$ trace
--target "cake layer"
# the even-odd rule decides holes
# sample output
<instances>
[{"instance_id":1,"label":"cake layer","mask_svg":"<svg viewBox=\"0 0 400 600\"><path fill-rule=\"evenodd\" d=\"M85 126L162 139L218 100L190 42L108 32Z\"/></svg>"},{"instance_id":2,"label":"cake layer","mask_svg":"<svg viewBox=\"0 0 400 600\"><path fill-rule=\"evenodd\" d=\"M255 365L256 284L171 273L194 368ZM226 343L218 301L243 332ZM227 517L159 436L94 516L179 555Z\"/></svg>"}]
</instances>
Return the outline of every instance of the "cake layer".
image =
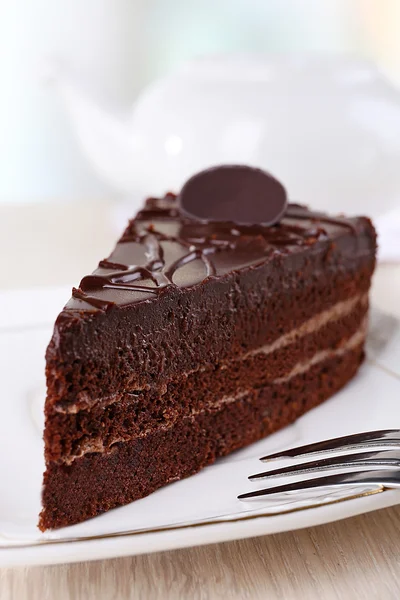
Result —
<instances>
[{"instance_id":1,"label":"cake layer","mask_svg":"<svg viewBox=\"0 0 400 600\"><path fill-rule=\"evenodd\" d=\"M45 435L47 460L71 462L75 457L91 451L108 451L116 442L128 440L136 436L146 434L166 425L170 426L183 417L214 408L229 398L234 398L252 388L260 388L275 382L283 381L299 371L341 349L354 339L358 342L365 337L365 319L368 307L368 299L365 293L339 303L318 314L298 328L281 336L271 344L243 354L232 361L224 362L189 373L183 373L171 379L162 390L155 386L149 390L124 391L112 398L102 398L92 407L71 412L71 407L52 412L48 417L48 427Z\"/></svg>"},{"instance_id":2,"label":"cake layer","mask_svg":"<svg viewBox=\"0 0 400 600\"><path fill-rule=\"evenodd\" d=\"M168 427L161 427L156 432L115 444L108 453L93 452L76 459L69 466L50 461L45 475L43 497L43 508L39 525L42 530L70 525L147 495L166 484L194 473L217 458L257 440L292 422L303 413L324 401L343 386L356 372L363 358L363 334L360 341L353 337L353 344L336 351L314 364L310 363L307 369L293 374L284 380L249 391L228 403L185 417Z\"/></svg>"},{"instance_id":3,"label":"cake layer","mask_svg":"<svg viewBox=\"0 0 400 600\"><path fill-rule=\"evenodd\" d=\"M90 275L85 276L57 320L46 355L47 394L44 431L46 467L40 528L45 529L74 523L149 494L162 485L193 473L218 458L286 425L339 389L353 376L362 359L371 276L375 266L376 236L371 222L365 217L346 219L314 213L299 205L289 205L280 223L246 225L247 219L231 222L198 222L194 212L181 210L176 198L169 193L164 199L149 199L144 209L131 222L110 256ZM218 200L230 204L231 194ZM273 201L262 194L257 201Z\"/></svg>"}]
</instances>

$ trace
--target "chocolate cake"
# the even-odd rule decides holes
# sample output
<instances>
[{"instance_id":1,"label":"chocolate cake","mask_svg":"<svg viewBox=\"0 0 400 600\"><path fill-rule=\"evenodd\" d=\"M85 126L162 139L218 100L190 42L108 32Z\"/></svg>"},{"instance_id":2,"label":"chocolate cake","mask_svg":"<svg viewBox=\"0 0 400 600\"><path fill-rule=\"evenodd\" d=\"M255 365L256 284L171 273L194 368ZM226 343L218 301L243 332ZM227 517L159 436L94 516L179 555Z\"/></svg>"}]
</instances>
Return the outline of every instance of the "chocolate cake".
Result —
<instances>
[{"instance_id":1,"label":"chocolate cake","mask_svg":"<svg viewBox=\"0 0 400 600\"><path fill-rule=\"evenodd\" d=\"M367 322L368 292L375 263L376 235L369 218L328 217L297 204L287 204L283 186L264 172L246 167L221 167L202 172L187 182L178 198L173 194L147 200L143 209L129 224L111 255L100 263L92 275L86 275L57 319L46 355L47 392L44 433L46 470L44 477L43 506L39 526L41 530L74 524L145 496L168 483L192 475L218 458L278 430L330 397L354 376L362 361Z\"/></svg>"}]
</instances>

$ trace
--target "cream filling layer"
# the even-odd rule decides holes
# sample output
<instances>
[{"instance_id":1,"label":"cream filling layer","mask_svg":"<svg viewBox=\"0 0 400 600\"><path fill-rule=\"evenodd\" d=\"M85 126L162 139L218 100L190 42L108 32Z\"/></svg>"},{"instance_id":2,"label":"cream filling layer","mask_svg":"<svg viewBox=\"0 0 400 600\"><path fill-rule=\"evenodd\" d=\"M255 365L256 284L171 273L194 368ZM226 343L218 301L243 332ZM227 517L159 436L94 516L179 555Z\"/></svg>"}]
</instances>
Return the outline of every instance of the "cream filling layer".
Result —
<instances>
[{"instance_id":1,"label":"cream filling layer","mask_svg":"<svg viewBox=\"0 0 400 600\"><path fill-rule=\"evenodd\" d=\"M85 454L95 452L105 452L110 450L114 444L121 442L126 442L132 439L143 438L155 431L164 431L169 429L177 423L174 421L170 423L161 425L155 428L147 428L133 436L121 437L115 438L109 446L110 447L104 447L103 440L100 438L83 443L78 454L68 457L62 461L66 464L71 464L76 459L81 457ZM224 396L220 398L211 406L212 410L217 410L223 406L233 403L248 395L249 391L248 390L229 396ZM189 414L185 415L185 418L192 418L207 411L205 408L200 410L192 410Z\"/></svg>"},{"instance_id":2,"label":"cream filling layer","mask_svg":"<svg viewBox=\"0 0 400 600\"><path fill-rule=\"evenodd\" d=\"M331 322L334 322L350 314L358 303L365 306L368 302L368 293L363 294L359 294L345 301L339 302L328 309L319 313L310 319L306 321L300 326L281 336L272 343L253 350L240 357L241 360L261 353L266 354L270 354L297 341L298 339L314 333Z\"/></svg>"},{"instance_id":3,"label":"cream filling layer","mask_svg":"<svg viewBox=\"0 0 400 600\"><path fill-rule=\"evenodd\" d=\"M245 353L236 358L222 364L220 369L227 369L229 365L237 361L241 361L259 354L268 355L293 343L304 336L314 333L329 323L334 322L350 314L357 304L360 303L365 306L368 302L368 293L363 294L358 294L349 299L337 303L328 309L319 313L305 322L300 326L281 336L271 343ZM88 396L83 393L79 395L77 404L70 405L66 407L56 405L54 409L58 412L66 414L76 414L81 411L89 409L99 404L105 407L119 401L123 394L128 392L116 393L93 400ZM201 367L195 371L187 372L183 374L184 378L195 372L200 372L205 369ZM143 391L143 389L136 389L129 392L133 394Z\"/></svg>"},{"instance_id":4,"label":"cream filling layer","mask_svg":"<svg viewBox=\"0 0 400 600\"><path fill-rule=\"evenodd\" d=\"M277 385L282 384L297 376L305 373L314 366L328 359L344 355L365 342L368 324L368 319L365 317L358 330L338 347L333 350L325 350L315 353L313 357L306 361L297 363L287 375L271 381L268 385ZM119 442L126 442L138 438L142 438L155 431L161 431L169 429L175 425L176 421L155 428L148 428L133 436L121 437L116 438L108 447L104 447L102 439L100 438L82 443L78 454L64 458L63 462L68 465L78 458L83 456L88 453L97 452L103 453L111 450L113 445ZM214 403L206 408L196 410L192 410L190 414L184 416L184 418L193 418L198 415L210 410L217 411L224 406L235 402L249 395L253 390L249 389L240 391L234 395L224 396L220 398Z\"/></svg>"},{"instance_id":5,"label":"cream filling layer","mask_svg":"<svg viewBox=\"0 0 400 600\"><path fill-rule=\"evenodd\" d=\"M295 377L308 371L313 366L330 358L340 356L355 348L360 344L365 342L368 326L368 319L364 318L358 330L340 346L334 350L323 350L316 353L312 358L307 361L297 363L289 373L283 377L277 378L273 381L273 384L279 384L284 383Z\"/></svg>"}]
</instances>

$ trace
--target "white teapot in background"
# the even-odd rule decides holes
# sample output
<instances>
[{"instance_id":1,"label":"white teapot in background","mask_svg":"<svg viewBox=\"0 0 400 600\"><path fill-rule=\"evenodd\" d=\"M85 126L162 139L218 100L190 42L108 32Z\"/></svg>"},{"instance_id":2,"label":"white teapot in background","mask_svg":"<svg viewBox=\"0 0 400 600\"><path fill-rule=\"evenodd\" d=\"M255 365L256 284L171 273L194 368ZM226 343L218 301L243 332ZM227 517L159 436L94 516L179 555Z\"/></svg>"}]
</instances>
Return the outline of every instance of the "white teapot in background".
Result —
<instances>
[{"instance_id":1,"label":"white teapot in background","mask_svg":"<svg viewBox=\"0 0 400 600\"><path fill-rule=\"evenodd\" d=\"M244 163L264 168L280 179L287 188L291 200L310 204L317 209L369 214L375 217L398 205L400 196L400 95L384 78L375 67L366 62L339 57L321 58L220 56L204 58L185 65L178 71L157 81L144 90L127 115L119 115L107 110L68 73L56 70L54 79L65 104L83 151L96 171L116 189L125 193L161 194L169 190L178 190L189 176L202 168L221 163Z\"/></svg>"}]
</instances>

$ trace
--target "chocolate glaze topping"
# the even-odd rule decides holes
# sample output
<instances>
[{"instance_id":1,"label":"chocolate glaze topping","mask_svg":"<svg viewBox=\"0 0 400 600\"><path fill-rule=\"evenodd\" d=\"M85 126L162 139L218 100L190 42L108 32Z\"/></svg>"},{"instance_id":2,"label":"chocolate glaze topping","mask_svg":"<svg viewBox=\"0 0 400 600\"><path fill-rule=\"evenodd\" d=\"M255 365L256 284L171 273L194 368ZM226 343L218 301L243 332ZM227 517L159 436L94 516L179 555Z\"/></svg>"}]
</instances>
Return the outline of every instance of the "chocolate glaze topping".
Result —
<instances>
[{"instance_id":1,"label":"chocolate glaze topping","mask_svg":"<svg viewBox=\"0 0 400 600\"><path fill-rule=\"evenodd\" d=\"M94 273L83 278L78 289L74 288L67 309L95 309L106 310L116 305L126 305L153 298L172 286L183 288L198 284L210 277L220 277L233 270L257 265L271 257L299 252L321 240L328 240L345 231L356 235L358 221L316 213L301 205L295 204L286 205L286 194L281 184L264 172L246 167L221 167L201 173L189 180L178 199L172 192L160 199L152 198L147 200L144 208L130 223L110 257L101 261ZM229 220L220 220L209 203L204 205L210 211L208 219L199 220L201 209L198 199L203 197L193 186L195 181L212 173L217 180L215 189L219 190L227 170L231 176L236 176L237 168L249 183L247 191L257 187L263 192L271 191L270 198L275 198L275 218L272 209L266 212L261 204L252 204L251 221L259 220L263 223L249 225L240 222L242 213L238 204L234 204ZM264 221L276 220L277 209L281 210L284 205L285 214L279 223L267 227ZM188 216L187 208L197 211L196 219Z\"/></svg>"},{"instance_id":2,"label":"chocolate glaze topping","mask_svg":"<svg viewBox=\"0 0 400 600\"><path fill-rule=\"evenodd\" d=\"M280 224L271 227L238 225L234 223L200 223L178 215L176 196L169 194L162 199L148 199L145 207L130 224L110 257L100 262L98 268L93 274L83 278L78 289L74 288L67 308L74 309L92 308L105 310L115 305L129 304L148 299L162 293L170 286L185 287L200 283L209 277L221 276L233 270L258 264L275 255L298 252L320 240L327 240L332 229L355 231L356 223L340 218L336 219L312 212L298 205L289 205L285 217Z\"/></svg>"}]
</instances>

